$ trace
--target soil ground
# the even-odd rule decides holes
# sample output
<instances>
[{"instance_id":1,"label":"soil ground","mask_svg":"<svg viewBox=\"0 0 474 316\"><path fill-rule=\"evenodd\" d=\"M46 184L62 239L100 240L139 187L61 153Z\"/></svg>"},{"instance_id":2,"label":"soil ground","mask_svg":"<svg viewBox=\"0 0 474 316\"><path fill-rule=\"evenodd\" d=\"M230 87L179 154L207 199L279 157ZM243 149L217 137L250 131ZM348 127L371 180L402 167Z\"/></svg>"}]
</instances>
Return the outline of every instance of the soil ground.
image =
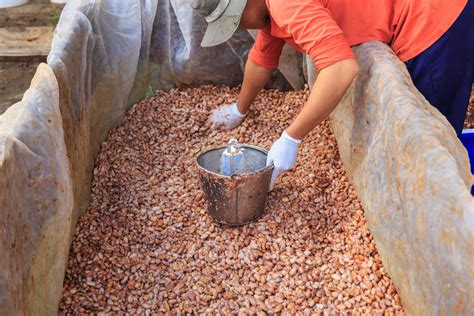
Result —
<instances>
[{"instance_id":1,"label":"soil ground","mask_svg":"<svg viewBox=\"0 0 474 316\"><path fill-rule=\"evenodd\" d=\"M23 59L14 60L6 59L0 60L0 115L10 106L21 99L24 92L27 89L39 63L47 61L45 58L36 58L27 60ZM22 27L45 26L55 25L58 19L64 5L50 3L49 0L30 0L28 4L22 6L4 9L0 9L0 28L11 27Z\"/></svg>"}]
</instances>

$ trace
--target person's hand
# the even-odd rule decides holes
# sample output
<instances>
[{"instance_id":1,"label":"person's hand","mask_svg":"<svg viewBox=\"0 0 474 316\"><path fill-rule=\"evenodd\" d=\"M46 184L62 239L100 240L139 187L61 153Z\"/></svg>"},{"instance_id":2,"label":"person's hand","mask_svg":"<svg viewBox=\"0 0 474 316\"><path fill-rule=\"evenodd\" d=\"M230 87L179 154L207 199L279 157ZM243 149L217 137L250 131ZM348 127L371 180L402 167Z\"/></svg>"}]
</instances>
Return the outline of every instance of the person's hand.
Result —
<instances>
[{"instance_id":1,"label":"person's hand","mask_svg":"<svg viewBox=\"0 0 474 316\"><path fill-rule=\"evenodd\" d=\"M212 111L211 118L210 116L209 122L211 125L211 129L216 129L229 130L234 128L238 126L242 122L246 115L240 113L237 107L237 103L233 102L235 103L229 104L225 104Z\"/></svg>"},{"instance_id":2,"label":"person's hand","mask_svg":"<svg viewBox=\"0 0 474 316\"><path fill-rule=\"evenodd\" d=\"M267 156L267 165L269 165L273 162L274 166L270 186L270 190L273 190L274 185L277 179L280 174L291 169L295 165L297 158L298 151L298 147L302 140L296 140L290 136L284 131L281 136L272 146Z\"/></svg>"}]
</instances>

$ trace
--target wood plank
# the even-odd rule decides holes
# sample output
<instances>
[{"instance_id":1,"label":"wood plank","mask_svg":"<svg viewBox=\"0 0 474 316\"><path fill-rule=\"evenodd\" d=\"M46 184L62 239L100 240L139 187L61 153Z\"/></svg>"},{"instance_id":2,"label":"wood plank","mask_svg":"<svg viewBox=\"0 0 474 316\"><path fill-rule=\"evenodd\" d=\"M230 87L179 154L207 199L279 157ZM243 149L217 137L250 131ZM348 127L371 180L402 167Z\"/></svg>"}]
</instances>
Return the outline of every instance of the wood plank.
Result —
<instances>
[{"instance_id":1,"label":"wood plank","mask_svg":"<svg viewBox=\"0 0 474 316\"><path fill-rule=\"evenodd\" d=\"M0 28L0 57L24 57L47 56L50 50L51 46L54 28L51 26L43 26L39 27L20 27Z\"/></svg>"}]
</instances>

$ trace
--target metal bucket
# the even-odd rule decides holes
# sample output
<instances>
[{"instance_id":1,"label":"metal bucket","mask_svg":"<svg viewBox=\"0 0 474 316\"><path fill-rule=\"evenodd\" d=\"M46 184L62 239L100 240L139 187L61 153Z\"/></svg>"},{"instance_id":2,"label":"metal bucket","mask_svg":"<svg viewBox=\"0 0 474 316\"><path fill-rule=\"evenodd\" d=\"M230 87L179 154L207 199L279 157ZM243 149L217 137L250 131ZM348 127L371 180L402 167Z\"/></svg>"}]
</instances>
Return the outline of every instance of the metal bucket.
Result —
<instances>
[{"instance_id":1,"label":"metal bucket","mask_svg":"<svg viewBox=\"0 0 474 316\"><path fill-rule=\"evenodd\" d=\"M262 216L264 210L272 173L273 165L266 166L267 151L265 149L250 145L243 144L238 145L240 152L234 157L240 157L235 172L231 175L226 175L222 161L230 147L224 147L208 150L200 154L197 158L197 164L199 171L203 190L208 203L208 211L211 217L217 222L235 226L236 225L242 225L254 221Z\"/></svg>"}]
</instances>

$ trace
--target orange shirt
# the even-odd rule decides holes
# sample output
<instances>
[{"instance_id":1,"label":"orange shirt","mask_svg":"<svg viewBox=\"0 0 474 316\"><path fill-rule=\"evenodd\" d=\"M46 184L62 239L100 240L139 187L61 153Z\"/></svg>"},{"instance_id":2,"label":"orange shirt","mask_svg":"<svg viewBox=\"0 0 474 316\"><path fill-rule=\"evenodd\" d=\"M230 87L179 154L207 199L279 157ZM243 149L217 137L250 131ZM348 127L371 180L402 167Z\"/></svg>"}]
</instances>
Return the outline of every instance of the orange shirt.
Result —
<instances>
[{"instance_id":1,"label":"orange shirt","mask_svg":"<svg viewBox=\"0 0 474 316\"><path fill-rule=\"evenodd\" d=\"M280 54L285 42L289 43L294 48L311 56L317 68L321 69L344 59L355 58L350 46L373 40L381 41L389 44L395 53L402 61L406 61L416 56L425 50L444 34L460 14L468 0L266 0L270 15L270 24L264 29L258 31L256 42L250 51L249 58L255 64L270 68L278 67Z\"/></svg>"}]
</instances>

